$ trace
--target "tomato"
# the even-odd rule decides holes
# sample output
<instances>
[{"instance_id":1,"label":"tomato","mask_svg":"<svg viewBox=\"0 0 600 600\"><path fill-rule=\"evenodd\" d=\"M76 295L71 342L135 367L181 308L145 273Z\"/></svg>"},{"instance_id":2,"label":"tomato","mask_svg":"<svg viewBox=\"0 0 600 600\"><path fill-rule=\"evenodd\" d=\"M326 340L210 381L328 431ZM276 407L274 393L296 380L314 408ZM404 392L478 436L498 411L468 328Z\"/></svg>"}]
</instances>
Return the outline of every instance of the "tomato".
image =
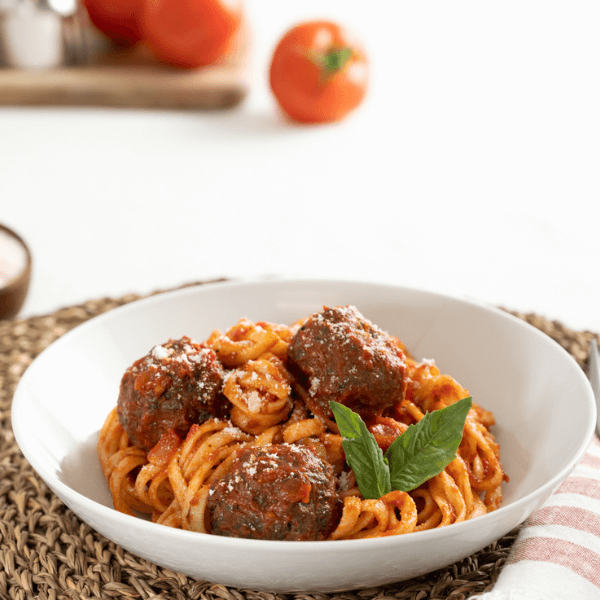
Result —
<instances>
[{"instance_id":1,"label":"tomato","mask_svg":"<svg viewBox=\"0 0 600 600\"><path fill-rule=\"evenodd\" d=\"M83 4L87 10L90 20L95 27L114 40L122 44L132 44L142 39L142 34L139 19L141 11L142 0L83 0Z\"/></svg>"},{"instance_id":2,"label":"tomato","mask_svg":"<svg viewBox=\"0 0 600 600\"><path fill-rule=\"evenodd\" d=\"M274 51L269 71L270 87L280 107L290 119L303 123L315 123L336 121L341 119L361 104L366 93L368 80L368 60L361 46L346 30L334 23L326 21L308 21L295 26L282 37Z\"/></svg>"},{"instance_id":3,"label":"tomato","mask_svg":"<svg viewBox=\"0 0 600 600\"><path fill-rule=\"evenodd\" d=\"M213 64L226 54L241 26L242 18L242 0L145 0L142 15L142 26L146 43L155 55L164 62L184 68L193 68Z\"/></svg>"}]
</instances>

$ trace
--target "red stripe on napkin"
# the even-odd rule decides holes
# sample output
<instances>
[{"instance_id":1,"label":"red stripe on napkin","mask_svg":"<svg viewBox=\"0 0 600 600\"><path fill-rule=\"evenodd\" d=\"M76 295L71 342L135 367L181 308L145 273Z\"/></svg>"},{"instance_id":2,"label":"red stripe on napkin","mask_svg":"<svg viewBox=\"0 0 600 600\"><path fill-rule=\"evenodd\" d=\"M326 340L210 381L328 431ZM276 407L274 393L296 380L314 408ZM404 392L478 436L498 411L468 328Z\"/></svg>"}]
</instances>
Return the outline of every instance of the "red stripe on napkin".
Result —
<instances>
[{"instance_id":1,"label":"red stripe on napkin","mask_svg":"<svg viewBox=\"0 0 600 600\"><path fill-rule=\"evenodd\" d=\"M549 525L559 525L586 532L594 535L600 538L600 515L592 511L574 507L546 506L533 513L526 523L530 526Z\"/></svg>"},{"instance_id":2,"label":"red stripe on napkin","mask_svg":"<svg viewBox=\"0 0 600 600\"><path fill-rule=\"evenodd\" d=\"M584 466L600 470L600 457L589 454L586 454L582 459L579 464L582 466Z\"/></svg>"},{"instance_id":3,"label":"red stripe on napkin","mask_svg":"<svg viewBox=\"0 0 600 600\"><path fill-rule=\"evenodd\" d=\"M572 475L563 482L555 493L557 494L566 493L577 494L589 497L595 499L600 499L600 480L593 479L580 476Z\"/></svg>"},{"instance_id":4,"label":"red stripe on napkin","mask_svg":"<svg viewBox=\"0 0 600 600\"><path fill-rule=\"evenodd\" d=\"M545 537L536 537L521 540L508 560L506 564L513 564L525 560L547 562L563 566L589 581L600 588L600 555L585 547L560 539Z\"/></svg>"}]
</instances>

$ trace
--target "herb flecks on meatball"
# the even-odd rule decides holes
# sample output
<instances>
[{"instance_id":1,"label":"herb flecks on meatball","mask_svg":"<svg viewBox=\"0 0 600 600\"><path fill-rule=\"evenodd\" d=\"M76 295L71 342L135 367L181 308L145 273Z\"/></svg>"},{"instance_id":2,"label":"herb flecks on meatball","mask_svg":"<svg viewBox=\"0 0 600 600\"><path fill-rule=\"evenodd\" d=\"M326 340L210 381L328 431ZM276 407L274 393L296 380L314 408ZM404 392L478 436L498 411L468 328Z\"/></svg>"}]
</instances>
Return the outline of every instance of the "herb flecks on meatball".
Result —
<instances>
[{"instance_id":1,"label":"herb flecks on meatball","mask_svg":"<svg viewBox=\"0 0 600 600\"><path fill-rule=\"evenodd\" d=\"M177 340L170 340L165 344L156 346L145 356L134 363L125 373L121 381L117 409L118 419L134 445L149 451L158 441L164 432L172 429L183 438L193 423L200 423L213 416L218 417L223 415L225 402L221 394L224 371L213 350L194 342L188 336Z\"/></svg>"},{"instance_id":2,"label":"herb flecks on meatball","mask_svg":"<svg viewBox=\"0 0 600 600\"><path fill-rule=\"evenodd\" d=\"M289 444L275 444L262 447L248 447L240 450L228 474L211 485L207 505L207 512L211 533L222 536L271 540L305 541L326 539L334 528L338 518L339 501L332 467L308 447Z\"/></svg>"},{"instance_id":3,"label":"herb flecks on meatball","mask_svg":"<svg viewBox=\"0 0 600 600\"><path fill-rule=\"evenodd\" d=\"M295 335L288 349L288 357L290 365L307 391L306 402L314 414L328 418L332 418L329 402L334 400L359 412L363 410L379 413L403 399L406 386L405 377L406 368L404 355L394 338L369 321L353 305L344 307L326 308L310 317Z\"/></svg>"}]
</instances>

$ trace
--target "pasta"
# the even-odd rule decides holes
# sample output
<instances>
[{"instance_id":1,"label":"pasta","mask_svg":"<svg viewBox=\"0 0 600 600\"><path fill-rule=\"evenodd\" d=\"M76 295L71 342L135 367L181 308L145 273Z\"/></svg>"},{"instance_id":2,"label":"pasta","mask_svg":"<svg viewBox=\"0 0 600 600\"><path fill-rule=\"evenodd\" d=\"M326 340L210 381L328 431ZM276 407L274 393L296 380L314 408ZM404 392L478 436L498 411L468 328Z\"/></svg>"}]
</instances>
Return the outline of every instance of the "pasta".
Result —
<instances>
[{"instance_id":1,"label":"pasta","mask_svg":"<svg viewBox=\"0 0 600 600\"><path fill-rule=\"evenodd\" d=\"M272 467L277 505L300 511L296 521L306 520L307 524L273 523L275 508L250 508L234 527L246 538L335 540L371 538L409 533L448 525L476 517L499 508L502 501L502 483L508 480L500 464L499 447L489 429L495 422L492 414L474 403L466 419L462 440L455 458L444 470L410 492L395 490L377 499L365 499L360 492L353 472L346 463L341 435L331 414L320 414L320 405L314 401L317 376L308 381L290 361L291 349L307 319L289 326L243 319L224 333L215 330L201 345L189 340L153 348L153 361L146 361L142 381L163 381L157 377L190 377L189 365L217 356L213 368L223 377L218 396L226 409L206 411L208 403L200 404L197 421L182 431L168 422L157 443L145 448L135 445L126 431L137 413L123 403L110 412L101 430L97 446L99 460L113 498L115 509L130 515L145 515L156 523L198 532L236 535L228 526L229 515L217 517L219 499L227 504L234 498L243 513L249 500L235 486L255 492L259 484L269 491L268 464L279 465ZM385 406L366 406L364 398L351 400L365 417L369 428L383 451L410 425L418 422L429 412L444 408L469 395L467 390L450 376L441 373L433 361L416 361L400 341L386 334L385 343L392 346L396 357L401 357L402 390L401 399ZM298 478L294 472L283 478L282 473L291 463L307 470ZM138 361L129 371L136 382L143 365ZM378 329L374 335L369 327L368 332L380 345ZM240 465L242 450L247 462ZM184 354L173 353L180 345Z\"/></svg>"}]
</instances>

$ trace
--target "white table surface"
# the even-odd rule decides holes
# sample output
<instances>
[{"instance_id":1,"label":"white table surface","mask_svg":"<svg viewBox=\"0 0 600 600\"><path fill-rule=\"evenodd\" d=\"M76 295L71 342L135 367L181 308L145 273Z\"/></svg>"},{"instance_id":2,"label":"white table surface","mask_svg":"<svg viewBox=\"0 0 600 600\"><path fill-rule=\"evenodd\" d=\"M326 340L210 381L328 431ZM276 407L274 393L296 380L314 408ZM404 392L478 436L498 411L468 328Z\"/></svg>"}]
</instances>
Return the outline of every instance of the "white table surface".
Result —
<instances>
[{"instance_id":1,"label":"white table surface","mask_svg":"<svg viewBox=\"0 0 600 600\"><path fill-rule=\"evenodd\" d=\"M573 328L600 331L600 280L598 238L600 187L600 4L596 1L423 2L334 0L293 2L246 0L254 38L249 77L251 92L244 103L231 111L214 113L122 110L0 108L0 221L16 230L28 241L34 256L33 280L21 317L43 314L93 298L145 292L214 277L308 276L382 281L448 293L556 319ZM277 39L298 19L330 17L358 31L366 42L372 62L372 80L368 98L358 111L341 124L311 127L291 126L280 119L266 81L269 59Z\"/></svg>"}]
</instances>

